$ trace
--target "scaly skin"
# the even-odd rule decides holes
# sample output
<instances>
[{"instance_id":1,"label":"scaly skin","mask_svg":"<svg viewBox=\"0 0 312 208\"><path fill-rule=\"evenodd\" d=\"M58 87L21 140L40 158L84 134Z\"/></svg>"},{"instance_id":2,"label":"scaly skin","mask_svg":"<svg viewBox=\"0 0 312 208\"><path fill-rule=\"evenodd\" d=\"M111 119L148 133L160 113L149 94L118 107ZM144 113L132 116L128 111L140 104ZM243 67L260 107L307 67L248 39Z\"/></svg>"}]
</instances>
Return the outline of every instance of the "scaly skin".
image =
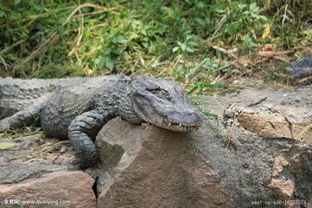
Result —
<instances>
[{"instance_id":1,"label":"scaly skin","mask_svg":"<svg viewBox=\"0 0 312 208\"><path fill-rule=\"evenodd\" d=\"M30 124L37 115L40 115L41 125L46 135L50 137L54 137L64 139L69 138L75 149L82 168L86 168L95 165L97 156L95 146L93 141L98 132L107 121L117 116L121 116L124 119L132 123L139 124L143 122L147 122L162 128L168 129L174 131L180 131L185 132L197 127L201 126L202 122L198 112L191 104L184 92L182 87L178 85L173 81L159 78L145 77L132 78L123 76L105 76L90 78L56 79L40 80L41 79L24 80L8 78L4 79L0 79L0 109L3 115L8 116L0 121L0 132Z\"/></svg>"},{"instance_id":2,"label":"scaly skin","mask_svg":"<svg viewBox=\"0 0 312 208\"><path fill-rule=\"evenodd\" d=\"M295 78L303 78L307 77L312 76L312 54L311 54L303 57L292 63L291 66L286 68L286 73Z\"/></svg>"}]
</instances>

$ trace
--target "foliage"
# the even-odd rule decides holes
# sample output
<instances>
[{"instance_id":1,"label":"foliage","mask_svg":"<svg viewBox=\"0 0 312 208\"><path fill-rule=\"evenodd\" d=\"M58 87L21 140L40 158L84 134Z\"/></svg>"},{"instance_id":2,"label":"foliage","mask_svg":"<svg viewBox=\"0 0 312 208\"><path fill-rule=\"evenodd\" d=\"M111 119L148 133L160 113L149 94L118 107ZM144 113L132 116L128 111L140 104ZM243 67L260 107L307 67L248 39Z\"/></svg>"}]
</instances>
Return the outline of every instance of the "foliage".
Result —
<instances>
[{"instance_id":1,"label":"foliage","mask_svg":"<svg viewBox=\"0 0 312 208\"><path fill-rule=\"evenodd\" d=\"M3 150L10 149L16 146L15 145L14 143L4 142L0 142L0 150Z\"/></svg>"},{"instance_id":2,"label":"foliage","mask_svg":"<svg viewBox=\"0 0 312 208\"><path fill-rule=\"evenodd\" d=\"M218 77L229 77L246 74L245 68L231 63L239 57L256 53L262 50L264 44L274 44L276 49L280 51L292 51L289 55L297 53L302 54L305 50L293 50L294 47L299 48L311 46L312 38L310 18L311 0L259 0L255 1L247 0L212 0L208 1L200 0L157 0L141 1L137 0L129 1L122 0L110 1L81 1L49 0L45 1L33 0L24 1L18 0L9 0L0 2L0 76L27 77L41 77L88 76L102 74L124 73L129 75L150 74L156 76L167 76L184 83L190 92L200 92L217 89L230 89L226 83L218 83Z\"/></svg>"}]
</instances>

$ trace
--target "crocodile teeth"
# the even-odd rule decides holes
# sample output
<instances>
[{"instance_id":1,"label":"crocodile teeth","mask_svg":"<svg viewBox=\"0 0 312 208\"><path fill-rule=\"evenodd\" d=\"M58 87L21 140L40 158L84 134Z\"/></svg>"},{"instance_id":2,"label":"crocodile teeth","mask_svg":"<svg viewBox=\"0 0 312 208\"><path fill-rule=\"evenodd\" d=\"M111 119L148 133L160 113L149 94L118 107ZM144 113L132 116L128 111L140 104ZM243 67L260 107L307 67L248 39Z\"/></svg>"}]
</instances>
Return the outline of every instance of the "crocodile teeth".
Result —
<instances>
[{"instance_id":1,"label":"crocodile teeth","mask_svg":"<svg viewBox=\"0 0 312 208\"><path fill-rule=\"evenodd\" d=\"M142 122L142 126L148 126L152 124L144 122L143 124Z\"/></svg>"}]
</instances>

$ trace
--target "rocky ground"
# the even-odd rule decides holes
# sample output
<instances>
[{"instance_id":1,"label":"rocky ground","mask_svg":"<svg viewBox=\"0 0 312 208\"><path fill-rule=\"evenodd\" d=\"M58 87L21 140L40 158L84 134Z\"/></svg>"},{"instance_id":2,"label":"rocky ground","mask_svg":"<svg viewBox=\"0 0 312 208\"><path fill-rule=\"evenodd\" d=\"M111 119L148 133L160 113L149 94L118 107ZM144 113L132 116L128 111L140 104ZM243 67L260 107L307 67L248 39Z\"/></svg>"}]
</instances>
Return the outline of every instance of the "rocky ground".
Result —
<instances>
[{"instance_id":1,"label":"rocky ground","mask_svg":"<svg viewBox=\"0 0 312 208\"><path fill-rule=\"evenodd\" d=\"M0 150L0 207L61 207L140 208L144 207L157 208L189 208L275 207L308 208L312 206L312 85L294 91L245 89L239 92L221 96L200 97L197 101L200 105L201 110L219 115L217 119L205 118L205 123L201 128L188 134L172 132L152 126L136 126L117 118L107 123L97 136L96 143L100 159L97 167L82 171L72 164L74 160L73 150L68 142L44 138L38 135L7 141L3 139L0 142L10 142L16 144L12 149Z\"/></svg>"}]
</instances>

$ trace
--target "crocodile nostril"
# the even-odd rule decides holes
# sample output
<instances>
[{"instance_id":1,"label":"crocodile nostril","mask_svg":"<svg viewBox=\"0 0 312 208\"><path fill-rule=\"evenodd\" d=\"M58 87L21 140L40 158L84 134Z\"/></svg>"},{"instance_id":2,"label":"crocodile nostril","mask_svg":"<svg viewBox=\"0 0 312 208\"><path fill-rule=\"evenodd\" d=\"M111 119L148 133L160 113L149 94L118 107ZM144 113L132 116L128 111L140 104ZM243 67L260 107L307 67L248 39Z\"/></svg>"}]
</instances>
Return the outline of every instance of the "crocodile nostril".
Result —
<instances>
[{"instance_id":1,"label":"crocodile nostril","mask_svg":"<svg viewBox=\"0 0 312 208\"><path fill-rule=\"evenodd\" d=\"M201 126L202 124L202 120L198 113L191 113L188 115L189 121L189 123L193 126Z\"/></svg>"}]
</instances>

